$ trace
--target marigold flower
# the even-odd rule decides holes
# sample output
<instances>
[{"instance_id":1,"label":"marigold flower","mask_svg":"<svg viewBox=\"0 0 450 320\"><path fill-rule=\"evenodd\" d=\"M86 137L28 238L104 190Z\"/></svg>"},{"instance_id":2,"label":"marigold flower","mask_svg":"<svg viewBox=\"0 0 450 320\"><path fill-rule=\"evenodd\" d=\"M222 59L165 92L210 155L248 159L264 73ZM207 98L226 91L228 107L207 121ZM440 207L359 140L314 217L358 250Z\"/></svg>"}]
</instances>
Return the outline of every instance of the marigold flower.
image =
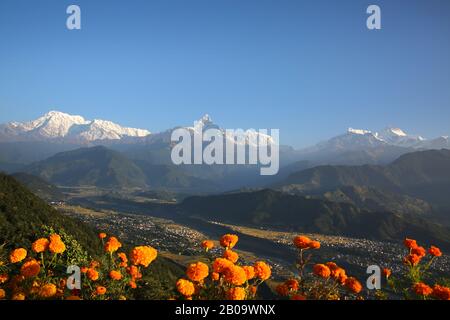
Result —
<instances>
[{"instance_id":1,"label":"marigold flower","mask_svg":"<svg viewBox=\"0 0 450 320\"><path fill-rule=\"evenodd\" d=\"M414 254L422 258L423 257L426 255L426 249L424 247L418 246L412 249L411 250L411 254Z\"/></svg>"},{"instance_id":2,"label":"marigold flower","mask_svg":"<svg viewBox=\"0 0 450 320\"><path fill-rule=\"evenodd\" d=\"M226 259L222 258L216 258L214 262L213 263L213 268L214 272L221 273L222 273L228 268L234 264L230 261Z\"/></svg>"},{"instance_id":3,"label":"marigold flower","mask_svg":"<svg viewBox=\"0 0 450 320\"><path fill-rule=\"evenodd\" d=\"M271 269L269 265L262 261L257 261L254 265L255 276L264 281L265 280L269 279L271 275Z\"/></svg>"},{"instance_id":4,"label":"marigold flower","mask_svg":"<svg viewBox=\"0 0 450 320\"><path fill-rule=\"evenodd\" d=\"M345 285L346 282L348 278L346 274L340 274L338 278L336 279L339 284L341 285Z\"/></svg>"},{"instance_id":5,"label":"marigold flower","mask_svg":"<svg viewBox=\"0 0 450 320\"><path fill-rule=\"evenodd\" d=\"M329 267L324 264L316 264L313 268L313 273L317 276L324 278L329 278L331 274L331 271Z\"/></svg>"},{"instance_id":6,"label":"marigold flower","mask_svg":"<svg viewBox=\"0 0 450 320\"><path fill-rule=\"evenodd\" d=\"M135 280L130 280L128 284L129 284L129 285L132 289L136 289L137 288L137 284L136 284Z\"/></svg>"},{"instance_id":7,"label":"marigold flower","mask_svg":"<svg viewBox=\"0 0 450 320\"><path fill-rule=\"evenodd\" d=\"M211 275L211 277L213 281L218 281L220 277L220 274L216 272L212 272Z\"/></svg>"},{"instance_id":8,"label":"marigold flower","mask_svg":"<svg viewBox=\"0 0 450 320\"><path fill-rule=\"evenodd\" d=\"M209 268L206 264L201 262L197 262L197 263L190 264L187 269L186 273L190 280L197 282L203 281L208 275L209 273Z\"/></svg>"},{"instance_id":9,"label":"marigold flower","mask_svg":"<svg viewBox=\"0 0 450 320\"><path fill-rule=\"evenodd\" d=\"M331 277L335 279L339 279L346 275L346 271L342 268L340 267L338 267L334 269L330 269L331 273Z\"/></svg>"},{"instance_id":10,"label":"marigold flower","mask_svg":"<svg viewBox=\"0 0 450 320\"><path fill-rule=\"evenodd\" d=\"M130 255L131 262L135 265L141 265L147 268L149 264L156 259L157 255L157 250L152 247L148 246L138 246L133 249Z\"/></svg>"},{"instance_id":11,"label":"marigold flower","mask_svg":"<svg viewBox=\"0 0 450 320\"><path fill-rule=\"evenodd\" d=\"M115 270L111 270L113 271L110 271L109 275L111 279L116 280L120 280L122 279L122 275L120 271Z\"/></svg>"},{"instance_id":12,"label":"marigold flower","mask_svg":"<svg viewBox=\"0 0 450 320\"><path fill-rule=\"evenodd\" d=\"M334 262L328 262L324 264L331 270L333 270L339 268L339 266Z\"/></svg>"},{"instance_id":13,"label":"marigold flower","mask_svg":"<svg viewBox=\"0 0 450 320\"><path fill-rule=\"evenodd\" d=\"M383 275L387 278L389 278L391 276L392 272L390 269L386 268L384 268L383 271Z\"/></svg>"},{"instance_id":14,"label":"marigold flower","mask_svg":"<svg viewBox=\"0 0 450 320\"><path fill-rule=\"evenodd\" d=\"M415 266L420 262L421 258L421 257L415 254L410 254L404 258L404 263L413 266Z\"/></svg>"},{"instance_id":15,"label":"marigold flower","mask_svg":"<svg viewBox=\"0 0 450 320\"><path fill-rule=\"evenodd\" d=\"M221 237L220 242L221 246L225 248L231 249L235 246L238 241L238 236L236 235L230 234L226 234Z\"/></svg>"},{"instance_id":16,"label":"marigold flower","mask_svg":"<svg viewBox=\"0 0 450 320\"><path fill-rule=\"evenodd\" d=\"M90 268L94 268L94 269L100 266L100 262L99 262L95 260L93 260L92 262L91 260L90 267Z\"/></svg>"},{"instance_id":17,"label":"marigold flower","mask_svg":"<svg viewBox=\"0 0 450 320\"><path fill-rule=\"evenodd\" d=\"M107 237L107 234L102 232L103 233L99 233L98 235L100 239L103 239Z\"/></svg>"},{"instance_id":18,"label":"marigold flower","mask_svg":"<svg viewBox=\"0 0 450 320\"><path fill-rule=\"evenodd\" d=\"M207 251L211 250L214 246L214 242L210 240L203 240L201 244L202 248L203 248Z\"/></svg>"},{"instance_id":19,"label":"marigold flower","mask_svg":"<svg viewBox=\"0 0 450 320\"><path fill-rule=\"evenodd\" d=\"M249 285L251 286L248 286L248 290L251 295L253 296L255 295L257 291L257 287L253 285Z\"/></svg>"},{"instance_id":20,"label":"marigold flower","mask_svg":"<svg viewBox=\"0 0 450 320\"><path fill-rule=\"evenodd\" d=\"M276 287L276 289L277 293L281 296L285 296L284 297L289 295L290 291L287 285L285 284L281 284Z\"/></svg>"},{"instance_id":21,"label":"marigold flower","mask_svg":"<svg viewBox=\"0 0 450 320\"><path fill-rule=\"evenodd\" d=\"M0 274L0 284L2 284L8 281L9 277L8 274Z\"/></svg>"},{"instance_id":22,"label":"marigold flower","mask_svg":"<svg viewBox=\"0 0 450 320\"><path fill-rule=\"evenodd\" d=\"M429 250L428 249L429 254L433 256L438 257L442 256L442 252L441 251L438 247L432 246L431 246Z\"/></svg>"},{"instance_id":23,"label":"marigold flower","mask_svg":"<svg viewBox=\"0 0 450 320\"><path fill-rule=\"evenodd\" d=\"M433 289L427 285L421 282L420 283L416 283L413 287L413 291L418 295L423 296L428 296L433 293Z\"/></svg>"},{"instance_id":24,"label":"marigold flower","mask_svg":"<svg viewBox=\"0 0 450 320\"><path fill-rule=\"evenodd\" d=\"M46 284L42 286L39 290L39 296L45 298L49 298L55 296L57 289L55 285L50 283L51 284Z\"/></svg>"},{"instance_id":25,"label":"marigold flower","mask_svg":"<svg viewBox=\"0 0 450 320\"><path fill-rule=\"evenodd\" d=\"M81 299L80 297L75 295L73 295L66 297L65 300L73 300L71 301L77 300L81 300Z\"/></svg>"},{"instance_id":26,"label":"marigold flower","mask_svg":"<svg viewBox=\"0 0 450 320\"><path fill-rule=\"evenodd\" d=\"M352 292L356 294L357 294L362 291L362 286L360 282L355 278L353 277L348 277L345 282L345 286Z\"/></svg>"},{"instance_id":27,"label":"marigold flower","mask_svg":"<svg viewBox=\"0 0 450 320\"><path fill-rule=\"evenodd\" d=\"M14 300L25 300L26 297L25 294L21 293L17 293L13 295L11 299Z\"/></svg>"},{"instance_id":28,"label":"marigold flower","mask_svg":"<svg viewBox=\"0 0 450 320\"><path fill-rule=\"evenodd\" d=\"M246 274L247 280L250 280L254 278L255 276L255 271L253 266L243 266L243 268Z\"/></svg>"},{"instance_id":29,"label":"marigold flower","mask_svg":"<svg viewBox=\"0 0 450 320\"><path fill-rule=\"evenodd\" d=\"M6 293L5 290L0 288L0 300L5 298L6 297Z\"/></svg>"},{"instance_id":30,"label":"marigold flower","mask_svg":"<svg viewBox=\"0 0 450 320\"><path fill-rule=\"evenodd\" d=\"M24 263L21 268L20 273L26 278L30 278L34 277L38 275L40 271L40 266L38 262L34 259L33 259Z\"/></svg>"},{"instance_id":31,"label":"marigold flower","mask_svg":"<svg viewBox=\"0 0 450 320\"><path fill-rule=\"evenodd\" d=\"M107 291L107 289L103 286L97 286L96 289L96 294L100 295L104 295Z\"/></svg>"},{"instance_id":32,"label":"marigold flower","mask_svg":"<svg viewBox=\"0 0 450 320\"><path fill-rule=\"evenodd\" d=\"M299 282L295 279L290 279L286 281L285 284L289 289L293 291L297 291L299 288Z\"/></svg>"},{"instance_id":33,"label":"marigold flower","mask_svg":"<svg viewBox=\"0 0 450 320\"><path fill-rule=\"evenodd\" d=\"M128 263L128 259L126 255L127 254L120 252L122 253L118 253L118 256L121 261L119 264L120 267L126 267Z\"/></svg>"},{"instance_id":34,"label":"marigold flower","mask_svg":"<svg viewBox=\"0 0 450 320\"><path fill-rule=\"evenodd\" d=\"M186 297L189 297L193 295L195 291L194 285L191 281L183 279L179 279L176 284L177 289L179 293Z\"/></svg>"},{"instance_id":35,"label":"marigold flower","mask_svg":"<svg viewBox=\"0 0 450 320\"><path fill-rule=\"evenodd\" d=\"M86 273L88 278L92 281L97 281L99 278L99 274L95 269L91 268L89 268Z\"/></svg>"},{"instance_id":36,"label":"marigold flower","mask_svg":"<svg viewBox=\"0 0 450 320\"><path fill-rule=\"evenodd\" d=\"M411 239L407 238L404 241L405 248L406 247L410 249L413 249L417 247L418 246L416 240Z\"/></svg>"},{"instance_id":37,"label":"marigold flower","mask_svg":"<svg viewBox=\"0 0 450 320\"><path fill-rule=\"evenodd\" d=\"M246 292L244 288L240 287L236 287L229 289L226 293L227 298L230 300L245 300L246 294Z\"/></svg>"},{"instance_id":38,"label":"marigold flower","mask_svg":"<svg viewBox=\"0 0 450 320\"><path fill-rule=\"evenodd\" d=\"M443 300L450 300L450 288L438 285L433 286L433 290L432 295L436 298Z\"/></svg>"},{"instance_id":39,"label":"marigold flower","mask_svg":"<svg viewBox=\"0 0 450 320\"><path fill-rule=\"evenodd\" d=\"M64 252L66 249L66 247L62 240L60 236L56 234L52 234L49 238L50 238L49 249L52 253L56 254L60 254Z\"/></svg>"},{"instance_id":40,"label":"marigold flower","mask_svg":"<svg viewBox=\"0 0 450 320\"><path fill-rule=\"evenodd\" d=\"M224 251L223 258L224 258L234 263L236 263L238 261L239 257L239 255L235 252L231 250L228 249Z\"/></svg>"},{"instance_id":41,"label":"marigold flower","mask_svg":"<svg viewBox=\"0 0 450 320\"><path fill-rule=\"evenodd\" d=\"M296 236L293 241L294 244L297 248L302 249L309 249L309 246L312 240L308 237L304 236Z\"/></svg>"},{"instance_id":42,"label":"marigold flower","mask_svg":"<svg viewBox=\"0 0 450 320\"><path fill-rule=\"evenodd\" d=\"M86 266L80 268L81 273L86 273L88 271L88 267L84 267Z\"/></svg>"},{"instance_id":43,"label":"marigold flower","mask_svg":"<svg viewBox=\"0 0 450 320\"><path fill-rule=\"evenodd\" d=\"M39 253L43 252L47 250L49 246L49 240L45 238L41 238L37 240L32 244L32 249L35 253Z\"/></svg>"},{"instance_id":44,"label":"marigold flower","mask_svg":"<svg viewBox=\"0 0 450 320\"><path fill-rule=\"evenodd\" d=\"M18 248L18 249L13 250L10 255L10 261L11 263L15 263L20 262L26 258L27 254L27 253L26 249L22 248Z\"/></svg>"},{"instance_id":45,"label":"marigold flower","mask_svg":"<svg viewBox=\"0 0 450 320\"><path fill-rule=\"evenodd\" d=\"M300 294L296 294L292 296L291 299L292 300L297 300L302 301L306 300L306 297L303 295Z\"/></svg>"},{"instance_id":46,"label":"marigold flower","mask_svg":"<svg viewBox=\"0 0 450 320\"><path fill-rule=\"evenodd\" d=\"M116 237L110 237L106 243L105 244L104 248L106 252L111 253L116 252L122 245Z\"/></svg>"},{"instance_id":47,"label":"marigold flower","mask_svg":"<svg viewBox=\"0 0 450 320\"><path fill-rule=\"evenodd\" d=\"M234 285L239 286L245 283L247 280L246 274L243 268L239 266L233 265L232 265L225 270L224 275L225 277L225 281L229 283Z\"/></svg>"},{"instance_id":48,"label":"marigold flower","mask_svg":"<svg viewBox=\"0 0 450 320\"><path fill-rule=\"evenodd\" d=\"M134 279L138 279L142 278L142 274L140 273L139 268L133 265L128 268L127 271L131 276Z\"/></svg>"},{"instance_id":49,"label":"marigold flower","mask_svg":"<svg viewBox=\"0 0 450 320\"><path fill-rule=\"evenodd\" d=\"M312 249L320 249L321 245L319 241L311 241L309 245L309 248Z\"/></svg>"}]
</instances>

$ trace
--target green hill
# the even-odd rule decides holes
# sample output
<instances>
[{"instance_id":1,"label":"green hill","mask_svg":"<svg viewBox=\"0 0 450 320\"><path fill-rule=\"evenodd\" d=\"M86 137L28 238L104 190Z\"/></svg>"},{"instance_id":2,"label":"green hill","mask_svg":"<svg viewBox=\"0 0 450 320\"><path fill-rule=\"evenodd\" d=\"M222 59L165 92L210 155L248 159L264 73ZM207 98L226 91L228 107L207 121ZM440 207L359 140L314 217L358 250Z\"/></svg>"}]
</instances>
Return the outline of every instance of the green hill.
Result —
<instances>
[{"instance_id":1,"label":"green hill","mask_svg":"<svg viewBox=\"0 0 450 320\"><path fill-rule=\"evenodd\" d=\"M42 199L48 201L60 201L65 199L65 197L59 189L59 188L41 178L25 173L19 172L12 175L15 179L24 185L31 191Z\"/></svg>"}]
</instances>

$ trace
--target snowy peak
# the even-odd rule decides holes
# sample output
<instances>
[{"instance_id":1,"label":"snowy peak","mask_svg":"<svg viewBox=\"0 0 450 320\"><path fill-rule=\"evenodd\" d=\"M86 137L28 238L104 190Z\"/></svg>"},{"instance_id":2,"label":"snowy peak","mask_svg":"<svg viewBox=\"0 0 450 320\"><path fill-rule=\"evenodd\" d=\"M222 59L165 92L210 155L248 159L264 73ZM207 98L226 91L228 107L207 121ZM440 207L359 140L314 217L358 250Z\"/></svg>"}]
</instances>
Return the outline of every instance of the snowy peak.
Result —
<instances>
[{"instance_id":1,"label":"snowy peak","mask_svg":"<svg viewBox=\"0 0 450 320\"><path fill-rule=\"evenodd\" d=\"M359 129L349 128L348 127L347 133L351 134L362 135L371 134L372 132L368 130Z\"/></svg>"}]
</instances>

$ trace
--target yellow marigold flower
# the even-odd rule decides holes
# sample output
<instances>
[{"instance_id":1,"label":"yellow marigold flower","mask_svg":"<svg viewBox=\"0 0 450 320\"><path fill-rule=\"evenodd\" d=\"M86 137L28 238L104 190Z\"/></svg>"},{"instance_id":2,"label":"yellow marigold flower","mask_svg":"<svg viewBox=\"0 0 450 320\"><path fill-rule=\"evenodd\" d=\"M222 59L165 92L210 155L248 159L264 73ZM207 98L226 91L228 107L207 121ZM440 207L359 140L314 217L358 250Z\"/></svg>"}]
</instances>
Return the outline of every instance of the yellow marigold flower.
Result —
<instances>
[{"instance_id":1,"label":"yellow marigold flower","mask_svg":"<svg viewBox=\"0 0 450 320\"><path fill-rule=\"evenodd\" d=\"M309 237L303 236L296 236L293 241L294 244L297 248L302 249L309 249L310 243L311 243L311 239Z\"/></svg>"},{"instance_id":2,"label":"yellow marigold flower","mask_svg":"<svg viewBox=\"0 0 450 320\"><path fill-rule=\"evenodd\" d=\"M49 238L50 238L49 249L52 253L56 254L60 254L64 252L66 249L65 245L62 241L60 236L56 234L52 234Z\"/></svg>"},{"instance_id":3,"label":"yellow marigold flower","mask_svg":"<svg viewBox=\"0 0 450 320\"><path fill-rule=\"evenodd\" d=\"M247 280L250 280L254 278L255 276L255 271L253 266L243 266L243 268L246 274Z\"/></svg>"},{"instance_id":4,"label":"yellow marigold flower","mask_svg":"<svg viewBox=\"0 0 450 320\"><path fill-rule=\"evenodd\" d=\"M86 273L88 278L92 281L97 281L99 278L99 274L95 269L91 268L89 268Z\"/></svg>"},{"instance_id":5,"label":"yellow marigold flower","mask_svg":"<svg viewBox=\"0 0 450 320\"><path fill-rule=\"evenodd\" d=\"M53 284L44 284L39 290L39 296L45 298L49 298L55 296L57 289L55 285Z\"/></svg>"},{"instance_id":6,"label":"yellow marigold flower","mask_svg":"<svg viewBox=\"0 0 450 320\"><path fill-rule=\"evenodd\" d=\"M97 286L96 289L96 294L99 295L104 295L107 291L107 289L103 286Z\"/></svg>"},{"instance_id":7,"label":"yellow marigold flower","mask_svg":"<svg viewBox=\"0 0 450 320\"><path fill-rule=\"evenodd\" d=\"M319 241L311 241L309 245L309 248L312 249L320 249L321 245Z\"/></svg>"},{"instance_id":8,"label":"yellow marigold flower","mask_svg":"<svg viewBox=\"0 0 450 320\"><path fill-rule=\"evenodd\" d=\"M226 234L221 237L220 242L221 246L225 248L231 249L235 246L238 241L238 236L236 235L230 234Z\"/></svg>"},{"instance_id":9,"label":"yellow marigold flower","mask_svg":"<svg viewBox=\"0 0 450 320\"><path fill-rule=\"evenodd\" d=\"M7 274L1 274L0 277L0 284L2 284L8 281L9 277Z\"/></svg>"},{"instance_id":10,"label":"yellow marigold flower","mask_svg":"<svg viewBox=\"0 0 450 320\"><path fill-rule=\"evenodd\" d=\"M189 297L193 295L195 291L195 289L194 285L191 281L183 279L179 279L176 284L177 289L179 293L186 297Z\"/></svg>"},{"instance_id":11,"label":"yellow marigold flower","mask_svg":"<svg viewBox=\"0 0 450 320\"><path fill-rule=\"evenodd\" d=\"M329 267L323 264L316 264L313 268L313 273L318 276L324 278L329 278L331 274L331 271Z\"/></svg>"},{"instance_id":12,"label":"yellow marigold flower","mask_svg":"<svg viewBox=\"0 0 450 320\"><path fill-rule=\"evenodd\" d=\"M190 280L197 282L199 282L203 280L208 276L209 272L209 268L206 264L201 262L197 262L197 263L192 264L191 263L187 269L186 273Z\"/></svg>"},{"instance_id":13,"label":"yellow marigold flower","mask_svg":"<svg viewBox=\"0 0 450 320\"><path fill-rule=\"evenodd\" d=\"M413 290L417 295L424 296L428 296L432 294L433 290L432 288L424 283L420 282L421 283L417 283L413 286Z\"/></svg>"},{"instance_id":14,"label":"yellow marigold flower","mask_svg":"<svg viewBox=\"0 0 450 320\"><path fill-rule=\"evenodd\" d=\"M214 262L213 263L213 268L214 272L221 273L222 273L228 268L234 264L230 261L226 259L222 258L216 258Z\"/></svg>"},{"instance_id":15,"label":"yellow marigold flower","mask_svg":"<svg viewBox=\"0 0 450 320\"><path fill-rule=\"evenodd\" d=\"M360 282L355 278L351 277L348 277L345 282L345 286L351 291L356 294L357 294L362 290L362 286Z\"/></svg>"},{"instance_id":16,"label":"yellow marigold flower","mask_svg":"<svg viewBox=\"0 0 450 320\"><path fill-rule=\"evenodd\" d=\"M32 244L32 250L37 253L39 253L43 252L47 250L49 246L49 240L45 238L41 238L37 240Z\"/></svg>"},{"instance_id":17,"label":"yellow marigold flower","mask_svg":"<svg viewBox=\"0 0 450 320\"><path fill-rule=\"evenodd\" d=\"M142 274L140 272L138 267L134 266L130 266L127 270L127 271L131 276L134 279L138 279L142 278Z\"/></svg>"},{"instance_id":18,"label":"yellow marigold flower","mask_svg":"<svg viewBox=\"0 0 450 320\"><path fill-rule=\"evenodd\" d=\"M429 250L428 249L429 254L433 256L438 257L442 256L442 252L441 251L438 247L432 246L431 246Z\"/></svg>"},{"instance_id":19,"label":"yellow marigold flower","mask_svg":"<svg viewBox=\"0 0 450 320\"><path fill-rule=\"evenodd\" d=\"M223 258L224 258L234 263L236 263L238 261L239 257L239 255L235 252L231 250L228 249L224 251Z\"/></svg>"},{"instance_id":20,"label":"yellow marigold flower","mask_svg":"<svg viewBox=\"0 0 450 320\"><path fill-rule=\"evenodd\" d=\"M102 232L103 233L99 233L98 236L100 239L103 239L107 237L107 234Z\"/></svg>"},{"instance_id":21,"label":"yellow marigold flower","mask_svg":"<svg viewBox=\"0 0 450 320\"><path fill-rule=\"evenodd\" d=\"M13 250L10 255L10 261L11 263L15 263L20 262L26 258L27 254L27 253L26 249L22 248L18 248L18 249Z\"/></svg>"},{"instance_id":22,"label":"yellow marigold flower","mask_svg":"<svg viewBox=\"0 0 450 320\"><path fill-rule=\"evenodd\" d=\"M5 298L6 297L6 293L4 289L0 289L0 300Z\"/></svg>"},{"instance_id":23,"label":"yellow marigold flower","mask_svg":"<svg viewBox=\"0 0 450 320\"><path fill-rule=\"evenodd\" d=\"M111 279L116 280L120 280L122 279L122 275L120 271L115 270L111 270L113 271L110 271L109 275Z\"/></svg>"},{"instance_id":24,"label":"yellow marigold flower","mask_svg":"<svg viewBox=\"0 0 450 320\"><path fill-rule=\"evenodd\" d=\"M34 259L28 261L23 264L20 271L21 275L25 277L26 278L30 278L34 277L38 275L40 271L40 267L39 262Z\"/></svg>"},{"instance_id":25,"label":"yellow marigold flower","mask_svg":"<svg viewBox=\"0 0 450 320\"><path fill-rule=\"evenodd\" d=\"M78 296L73 295L66 297L65 301L66 300L72 300L72 301L76 300L80 300L82 299Z\"/></svg>"},{"instance_id":26,"label":"yellow marigold flower","mask_svg":"<svg viewBox=\"0 0 450 320\"><path fill-rule=\"evenodd\" d=\"M141 265L145 267L149 267L148 266L152 261L156 259L157 255L157 250L152 247L148 246L138 246L140 247L135 247L132 251L130 255L131 262L135 265Z\"/></svg>"},{"instance_id":27,"label":"yellow marigold flower","mask_svg":"<svg viewBox=\"0 0 450 320\"><path fill-rule=\"evenodd\" d=\"M244 288L240 287L236 287L229 289L226 293L227 298L230 300L245 300L246 294L246 292Z\"/></svg>"},{"instance_id":28,"label":"yellow marigold flower","mask_svg":"<svg viewBox=\"0 0 450 320\"><path fill-rule=\"evenodd\" d=\"M244 284L247 280L246 274L243 268L239 266L233 265L226 269L224 273L225 279L228 283L238 286Z\"/></svg>"},{"instance_id":29,"label":"yellow marigold flower","mask_svg":"<svg viewBox=\"0 0 450 320\"><path fill-rule=\"evenodd\" d=\"M111 253L116 252L122 245L116 237L110 237L106 243L104 247L105 251Z\"/></svg>"},{"instance_id":30,"label":"yellow marigold flower","mask_svg":"<svg viewBox=\"0 0 450 320\"><path fill-rule=\"evenodd\" d=\"M271 274L271 269L269 265L262 261L259 261L254 264L254 269L256 277L257 277L262 280L266 280L270 278Z\"/></svg>"},{"instance_id":31,"label":"yellow marigold flower","mask_svg":"<svg viewBox=\"0 0 450 320\"><path fill-rule=\"evenodd\" d=\"M213 281L218 281L220 277L220 274L216 272L212 272L211 275L211 277Z\"/></svg>"},{"instance_id":32,"label":"yellow marigold flower","mask_svg":"<svg viewBox=\"0 0 450 320\"><path fill-rule=\"evenodd\" d=\"M21 293L17 293L13 295L11 299L14 300L25 300L26 297L25 294Z\"/></svg>"},{"instance_id":33,"label":"yellow marigold flower","mask_svg":"<svg viewBox=\"0 0 450 320\"><path fill-rule=\"evenodd\" d=\"M208 251L214 247L214 242L210 240L206 240L201 243L202 248L203 248L207 251Z\"/></svg>"}]
</instances>

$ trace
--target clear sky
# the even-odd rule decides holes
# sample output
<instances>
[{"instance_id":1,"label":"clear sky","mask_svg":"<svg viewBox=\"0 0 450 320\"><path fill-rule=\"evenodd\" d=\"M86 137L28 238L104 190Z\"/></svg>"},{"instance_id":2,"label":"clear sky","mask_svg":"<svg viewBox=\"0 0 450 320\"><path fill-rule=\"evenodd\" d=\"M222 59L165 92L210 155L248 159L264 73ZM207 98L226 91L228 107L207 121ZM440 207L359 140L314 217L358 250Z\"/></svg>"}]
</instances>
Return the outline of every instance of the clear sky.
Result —
<instances>
[{"instance_id":1,"label":"clear sky","mask_svg":"<svg viewBox=\"0 0 450 320\"><path fill-rule=\"evenodd\" d=\"M52 109L82 115L88 119L107 119L124 125L143 128L156 132L178 125L188 125L208 112L216 123L226 128L279 128L282 142L302 147L344 132L349 126L376 130L391 125L429 137L450 134L450 0L373 0L369 1L277 0L42 0L36 1L0 0L0 122L30 120ZM66 30L66 7L71 4L80 5L82 12L82 31ZM366 27L366 8L371 4L378 4L382 11L382 31L369 31Z\"/></svg>"}]
</instances>

